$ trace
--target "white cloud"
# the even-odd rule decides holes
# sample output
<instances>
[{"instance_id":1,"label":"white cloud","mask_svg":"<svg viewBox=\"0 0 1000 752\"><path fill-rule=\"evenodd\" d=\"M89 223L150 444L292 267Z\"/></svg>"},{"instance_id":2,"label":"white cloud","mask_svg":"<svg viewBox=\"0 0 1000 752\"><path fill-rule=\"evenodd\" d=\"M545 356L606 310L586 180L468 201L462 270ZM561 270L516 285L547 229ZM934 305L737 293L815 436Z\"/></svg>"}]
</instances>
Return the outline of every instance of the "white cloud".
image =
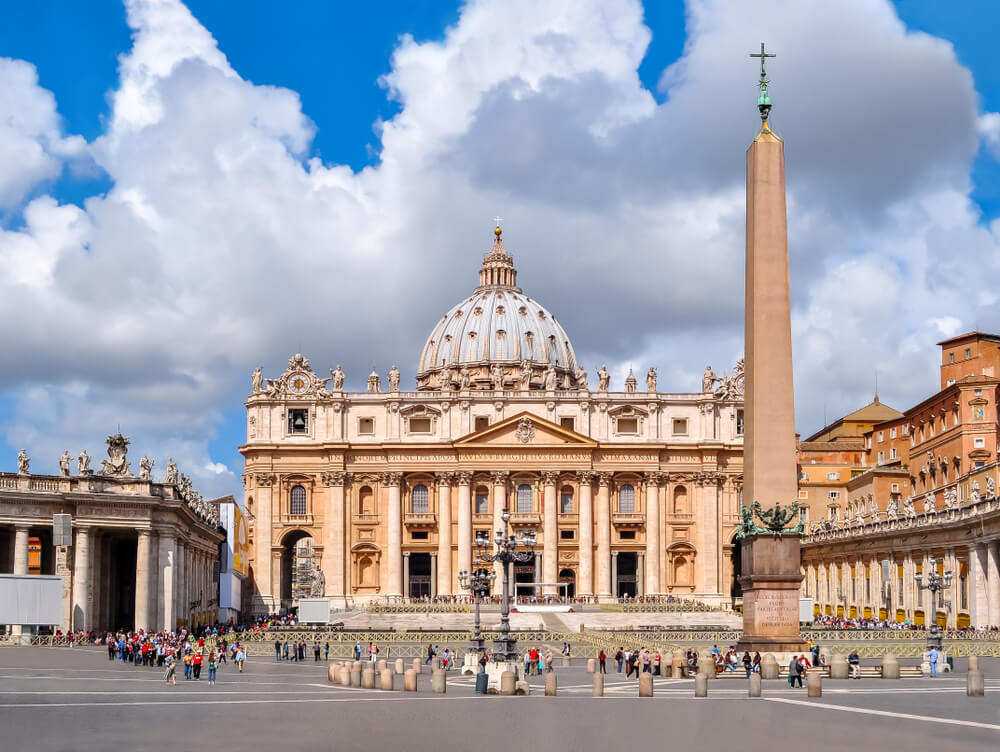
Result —
<instances>
[{"instance_id":1,"label":"white cloud","mask_svg":"<svg viewBox=\"0 0 1000 752\"><path fill-rule=\"evenodd\" d=\"M107 130L90 148L114 186L78 210L42 197L26 206L22 228L0 232L0 315L10 322L0 386L18 402L3 429L9 444L28 446L50 468L63 448L94 447L119 423L162 472L171 455L206 494L236 491L238 479L208 448L225 410L238 410L257 362L275 376L293 351L305 351L320 372L340 361L358 388L374 360L383 372L395 361L410 380L423 340L441 313L471 290L498 211L525 290L558 315L592 377L605 362L619 384L631 363L639 379L655 364L664 391L692 391L706 362L722 373L742 352L743 152L757 127L753 64L745 55L763 37L780 54L771 64L773 121L786 139L799 429L808 433L820 423L824 400L830 412L847 412L869 397L877 369L884 401L903 408L935 389L935 340L965 322L995 320L997 297L980 293L995 270L999 230L983 227L969 194L971 161L994 121L977 115L973 81L946 41L907 31L888 2L873 0L756 5L718 0L690 2L685 55L662 76L663 105L642 88L636 71L651 37L634 0L547 3L486 0L469 3L439 43L402 39L383 82L403 110L383 127L379 165L358 172L306 158L316 128L293 90L250 84L231 66L210 33L176 0L132 0L127 6L134 47L122 57ZM0 70L0 81L45 116L0 138L23 140L27 157L8 186L0 178L0 206L17 204L58 172L79 141L60 137L53 98L38 86L31 65L15 61Z\"/></svg>"},{"instance_id":2,"label":"white cloud","mask_svg":"<svg viewBox=\"0 0 1000 752\"><path fill-rule=\"evenodd\" d=\"M1000 113L990 112L981 115L977 122L977 129L986 146L991 150L996 157L1000 158Z\"/></svg>"}]
</instances>

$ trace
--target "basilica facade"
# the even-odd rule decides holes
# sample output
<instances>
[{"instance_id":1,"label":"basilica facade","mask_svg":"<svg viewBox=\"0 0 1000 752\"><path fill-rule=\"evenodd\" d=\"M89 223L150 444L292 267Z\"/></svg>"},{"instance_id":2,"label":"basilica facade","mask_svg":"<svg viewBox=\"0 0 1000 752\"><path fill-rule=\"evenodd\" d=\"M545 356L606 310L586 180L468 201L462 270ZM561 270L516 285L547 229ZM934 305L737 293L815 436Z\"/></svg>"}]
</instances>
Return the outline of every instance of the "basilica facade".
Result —
<instances>
[{"instance_id":1,"label":"basilica facade","mask_svg":"<svg viewBox=\"0 0 1000 752\"><path fill-rule=\"evenodd\" d=\"M673 595L726 605L734 595L734 549L743 474L743 364L721 379L707 367L699 392L661 392L652 367L640 383L631 372L621 391L615 391L603 365L592 385L558 319L517 286L517 273L498 226L474 292L445 313L432 328L417 366L415 391L401 391L399 371L394 365L384 380L373 371L364 392L346 392L340 365L320 377L306 356L294 355L283 374L267 380L257 368L248 400L244 485L249 527L251 610L263 614L292 606L305 591L331 598L334 606L377 600L462 595L457 573L475 568L477 536L493 537L507 509L512 533L535 532L537 543L533 562L516 565L510 575L517 595L584 597L605 600L621 597Z\"/></svg>"}]
</instances>

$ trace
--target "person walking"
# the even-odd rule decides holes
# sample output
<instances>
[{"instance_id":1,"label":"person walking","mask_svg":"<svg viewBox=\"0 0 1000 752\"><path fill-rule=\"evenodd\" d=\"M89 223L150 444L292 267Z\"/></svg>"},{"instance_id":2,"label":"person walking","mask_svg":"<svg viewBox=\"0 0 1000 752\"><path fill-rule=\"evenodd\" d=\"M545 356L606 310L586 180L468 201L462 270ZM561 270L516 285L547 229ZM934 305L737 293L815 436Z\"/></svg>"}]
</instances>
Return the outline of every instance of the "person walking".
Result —
<instances>
[{"instance_id":1,"label":"person walking","mask_svg":"<svg viewBox=\"0 0 1000 752\"><path fill-rule=\"evenodd\" d=\"M553 654L550 648L547 648L544 655L545 667L545 673L550 673L554 671L553 662Z\"/></svg>"},{"instance_id":2,"label":"person walking","mask_svg":"<svg viewBox=\"0 0 1000 752\"><path fill-rule=\"evenodd\" d=\"M598 656L600 673L605 674L607 673L606 667L606 663L607 655L603 649L601 649Z\"/></svg>"},{"instance_id":3,"label":"person walking","mask_svg":"<svg viewBox=\"0 0 1000 752\"><path fill-rule=\"evenodd\" d=\"M624 656L623 650L620 646L615 655L615 659L617 664L617 673L621 673Z\"/></svg>"},{"instance_id":4,"label":"person walking","mask_svg":"<svg viewBox=\"0 0 1000 752\"><path fill-rule=\"evenodd\" d=\"M745 651L742 661L746 672L746 678L749 679L751 674L753 671L753 664L752 659L748 651Z\"/></svg>"},{"instance_id":5,"label":"person walking","mask_svg":"<svg viewBox=\"0 0 1000 752\"><path fill-rule=\"evenodd\" d=\"M860 657L856 649L849 654L848 661L850 666L851 674L851 678L856 679L860 679Z\"/></svg>"},{"instance_id":6,"label":"person walking","mask_svg":"<svg viewBox=\"0 0 1000 752\"><path fill-rule=\"evenodd\" d=\"M172 653L169 653L165 659L165 665L166 667L164 675L165 683L169 685L171 684L176 686L175 666L176 662Z\"/></svg>"},{"instance_id":7,"label":"person walking","mask_svg":"<svg viewBox=\"0 0 1000 752\"><path fill-rule=\"evenodd\" d=\"M797 681L800 688L803 687L802 675L803 671L802 665L799 661L798 656L793 656L790 662L788 671L789 673L789 683L790 687L794 687Z\"/></svg>"},{"instance_id":8,"label":"person walking","mask_svg":"<svg viewBox=\"0 0 1000 752\"><path fill-rule=\"evenodd\" d=\"M194 680L200 680L200 675L204 657L201 652L195 652L192 657L192 668Z\"/></svg>"},{"instance_id":9,"label":"person walking","mask_svg":"<svg viewBox=\"0 0 1000 752\"><path fill-rule=\"evenodd\" d=\"M276 638L274 645L275 653L275 657L276 661L281 661L281 641Z\"/></svg>"},{"instance_id":10,"label":"person walking","mask_svg":"<svg viewBox=\"0 0 1000 752\"><path fill-rule=\"evenodd\" d=\"M938 677L938 673L937 666L939 658L939 654L936 647L932 647L928 654L928 660L930 667L930 677L934 678Z\"/></svg>"},{"instance_id":11,"label":"person walking","mask_svg":"<svg viewBox=\"0 0 1000 752\"><path fill-rule=\"evenodd\" d=\"M326 642L324 648L324 660L329 661L329 658L330 646L329 642Z\"/></svg>"},{"instance_id":12,"label":"person walking","mask_svg":"<svg viewBox=\"0 0 1000 752\"><path fill-rule=\"evenodd\" d=\"M246 658L246 654L244 649L242 645L239 645L236 652L236 662L240 673L243 673L244 665Z\"/></svg>"},{"instance_id":13,"label":"person walking","mask_svg":"<svg viewBox=\"0 0 1000 752\"><path fill-rule=\"evenodd\" d=\"M216 673L217 669L216 660L216 654L213 650L209 655L208 662L208 682L210 686L215 685L216 681Z\"/></svg>"},{"instance_id":14,"label":"person walking","mask_svg":"<svg viewBox=\"0 0 1000 752\"><path fill-rule=\"evenodd\" d=\"M429 643L427 649L427 656L424 664L431 664L433 660L434 656L434 649L433 644Z\"/></svg>"},{"instance_id":15,"label":"person walking","mask_svg":"<svg viewBox=\"0 0 1000 752\"><path fill-rule=\"evenodd\" d=\"M361 658L361 649L360 642L356 642L354 649L355 661L359 661Z\"/></svg>"}]
</instances>

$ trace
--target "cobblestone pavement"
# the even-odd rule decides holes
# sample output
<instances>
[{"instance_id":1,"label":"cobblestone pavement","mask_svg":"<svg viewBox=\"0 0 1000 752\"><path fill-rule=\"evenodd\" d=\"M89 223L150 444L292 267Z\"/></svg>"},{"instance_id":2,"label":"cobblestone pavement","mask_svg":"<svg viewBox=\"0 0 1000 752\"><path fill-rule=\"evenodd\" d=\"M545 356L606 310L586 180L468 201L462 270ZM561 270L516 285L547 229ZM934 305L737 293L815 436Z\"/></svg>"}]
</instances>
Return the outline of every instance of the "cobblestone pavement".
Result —
<instances>
[{"instance_id":1,"label":"cobblestone pavement","mask_svg":"<svg viewBox=\"0 0 1000 752\"><path fill-rule=\"evenodd\" d=\"M447 695L431 695L429 668L425 665L417 694L356 689L329 685L326 664L253 660L240 675L231 664L221 666L217 685L179 679L176 687L164 685L160 670L111 663L101 649L11 648L0 650L0 726L4 750L241 750L273 749L318 750L501 750L517 743L545 746L547 750L586 750L656 744L658 748L770 750L790 743L811 750L988 750L1000 749L1000 679L1000 660L981 661L987 676L987 697L966 698L964 673L937 679L824 681L823 698L813 699L782 681L764 682L762 699L748 699L746 679L725 678L710 682L708 699L695 699L692 681L656 678L653 699L638 699L636 682L614 672L607 676L604 700L591 698L591 677L582 665L557 669L559 697L542 696L543 677L531 677L533 695L513 698L475 695L473 678L449 673Z\"/></svg>"}]
</instances>

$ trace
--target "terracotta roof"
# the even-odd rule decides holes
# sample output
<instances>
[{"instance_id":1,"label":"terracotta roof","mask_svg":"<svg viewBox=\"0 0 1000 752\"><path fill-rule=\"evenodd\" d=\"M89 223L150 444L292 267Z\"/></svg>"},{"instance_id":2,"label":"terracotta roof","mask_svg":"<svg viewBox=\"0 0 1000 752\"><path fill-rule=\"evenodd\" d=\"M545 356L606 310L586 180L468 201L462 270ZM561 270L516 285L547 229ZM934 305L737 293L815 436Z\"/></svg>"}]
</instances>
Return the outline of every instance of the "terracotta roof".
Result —
<instances>
[{"instance_id":1,"label":"terracotta roof","mask_svg":"<svg viewBox=\"0 0 1000 752\"><path fill-rule=\"evenodd\" d=\"M937 343L939 346L948 344L970 338L971 337L976 337L993 341L1000 342L1000 335L987 333L978 331L972 331L943 340Z\"/></svg>"}]
</instances>

